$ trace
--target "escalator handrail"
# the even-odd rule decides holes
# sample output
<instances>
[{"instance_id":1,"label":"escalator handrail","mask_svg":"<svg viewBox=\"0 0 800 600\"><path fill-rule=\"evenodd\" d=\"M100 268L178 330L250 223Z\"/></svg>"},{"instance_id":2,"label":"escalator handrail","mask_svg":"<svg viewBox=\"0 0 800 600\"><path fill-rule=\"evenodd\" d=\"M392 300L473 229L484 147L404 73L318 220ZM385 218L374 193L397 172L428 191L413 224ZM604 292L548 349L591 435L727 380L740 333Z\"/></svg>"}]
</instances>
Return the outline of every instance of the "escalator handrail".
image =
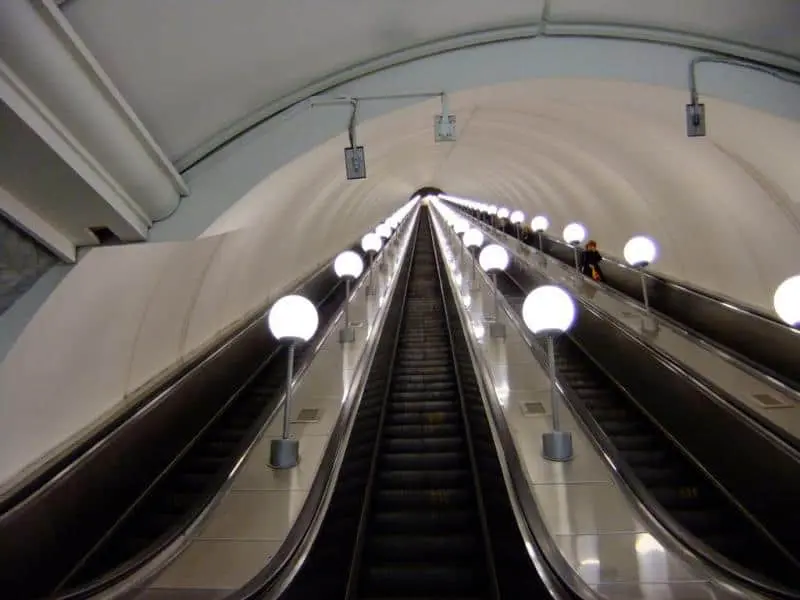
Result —
<instances>
[{"instance_id":1,"label":"escalator handrail","mask_svg":"<svg viewBox=\"0 0 800 600\"><path fill-rule=\"evenodd\" d=\"M408 286L411 278L410 272L417 249L418 232L422 222L422 216L417 221L414 237L410 243L408 258L410 263L409 270L404 283L402 302L395 331L391 357L386 379L377 428L376 439L371 457L367 481L362 501L353 554L352 555L345 595L345 600L349 600L356 596L359 582L361 559L366 536L366 531L371 505L370 501L375 480L389 396L392 389L392 382L403 322L407 305Z\"/></svg>"},{"instance_id":2,"label":"escalator handrail","mask_svg":"<svg viewBox=\"0 0 800 600\"><path fill-rule=\"evenodd\" d=\"M0 492L0 516L20 509L61 480L86 460L106 445L108 441L121 430L135 425L146 415L172 396L175 391L213 362L256 327L261 327L266 313L279 294L274 296L265 304L254 310L249 317L244 317L242 324L211 348L190 359L184 364L178 367L173 375L155 391L130 404L103 423L95 426L94 431L73 442L69 448L14 484L10 489ZM320 263L308 276L298 278L283 287L287 291L301 288L332 266L332 259Z\"/></svg>"},{"instance_id":3,"label":"escalator handrail","mask_svg":"<svg viewBox=\"0 0 800 600\"><path fill-rule=\"evenodd\" d=\"M691 562L710 564L735 581L730 584L745 598L752 598L752 590L740 591L737 586L745 585L781 598L798 598L797 593L772 582L765 582L739 565L733 563L703 543L677 523L660 505L652 500L650 494L639 481L625 461L620 460L616 451L607 436L598 425L583 403L570 387L558 382L561 393L567 399L565 403L579 425L609 466L613 476L626 497L650 526L670 542L670 548ZM546 369L548 359L534 336L530 333L503 294L499 294L499 304L531 350L538 362ZM706 474L713 483L763 531L763 527L691 456L668 432L664 432L688 458ZM584 303L585 307L598 317L603 318L588 303ZM619 388L638 406L647 413L630 395L624 387ZM484 272L479 270L486 284L493 285ZM677 540L691 540L690 547ZM522 291L522 287L506 274ZM654 424L664 431L657 422L651 419Z\"/></svg>"},{"instance_id":4,"label":"escalator handrail","mask_svg":"<svg viewBox=\"0 0 800 600\"><path fill-rule=\"evenodd\" d=\"M117 520L62 580L53 593L58 600L73 600L95 594L112 586L130 576L163 552L184 531L193 530L198 518L206 513L205 509L198 512L188 523L179 520L169 528L146 549L97 578L75 588L67 587L68 582L103 545L118 528L122 526L129 516L148 496L150 492L192 448L200 438L217 420L232 403L236 401L258 375L276 356L283 348L279 346L271 352L218 409L205 425L199 430L141 493ZM325 343L337 326L343 312L341 307L331 318L326 328L294 371L292 387L296 387ZM261 429L242 452L225 482L230 484L247 456L282 406L285 399L285 391L278 396L278 401ZM318 310L344 283L338 278L325 295L316 305ZM229 486L223 485L210 499L205 506L214 506L221 500ZM364 281L362 277L352 294L352 298Z\"/></svg>"},{"instance_id":5,"label":"escalator handrail","mask_svg":"<svg viewBox=\"0 0 800 600\"><path fill-rule=\"evenodd\" d=\"M671 541L670 548L689 560L702 562L718 569L738 582L751 586L761 592L768 591L772 597L789 598L800 598L796 592L769 581L765 581L744 566L734 563L703 542L682 526L655 500L630 467L619 455L612 442L580 398L571 387L559 381L558 385L562 394L567 400L566 404L576 421L609 466L613 476L626 497L637 509L646 522ZM748 510L686 449L650 415L648 411L628 392L627 388L611 375L587 353L585 353L592 361L617 387L675 446L741 513L791 561L797 562ZM500 304L544 370L547 368L547 357L534 336L526 328L503 294L500 294ZM504 275L510 279L522 290L521 286L509 274ZM573 343L583 350L582 344L573 339ZM690 540L685 545L677 540Z\"/></svg>"},{"instance_id":6,"label":"escalator handrail","mask_svg":"<svg viewBox=\"0 0 800 600\"><path fill-rule=\"evenodd\" d=\"M394 279L386 295L388 300L381 313L377 317L373 331L354 369L354 375L338 418L332 429L328 443L305 501L288 534L276 553L259 573L240 589L227 596L225 600L252 600L265 597L277 598L290 584L305 562L313 546L327 513L362 397L387 318L401 282L402 270L407 269L408 253L410 247L409 230L401 232L406 236ZM419 208L407 217L405 226L411 229L416 220ZM395 235L400 235L402 224Z\"/></svg>"},{"instance_id":7,"label":"escalator handrail","mask_svg":"<svg viewBox=\"0 0 800 600\"><path fill-rule=\"evenodd\" d=\"M748 405L738 400L693 368L663 350L646 337L623 325L613 316L596 306L577 292L573 292L572 295L582 307L602 320L629 339L641 346L658 359L663 366L689 380L714 402L732 412L749 427L791 456L800 462L800 440L787 431L766 418ZM516 259L522 268L533 272L555 285L562 285L549 274L540 270L512 246L508 246L509 251ZM793 391L790 396L794 397L798 394ZM687 334L687 339L694 342L691 338ZM742 367L733 363L736 367Z\"/></svg>"},{"instance_id":8,"label":"escalator handrail","mask_svg":"<svg viewBox=\"0 0 800 600\"><path fill-rule=\"evenodd\" d=\"M702 559L695 555L694 551L677 541L688 536L693 539L687 531L685 536L681 533L675 534L662 524L659 519L669 522L674 521L669 514L664 512L657 504L651 507L642 502L639 493L647 498L647 492L630 471L628 465L614 460L615 454L607 437L592 420L580 401L571 389L558 382L558 387L563 397L568 401L564 403L573 415L580 428L589 439L603 460L609 465L612 476L628 501L633 505L650 529L660 533L659 539L666 539L670 541L669 547L689 562L702 563ZM498 294L498 304L513 325L519 332L543 369L547 368L547 357L531 335L526 333L526 328L503 294ZM751 599L753 595L732 586L732 590L744 599ZM485 284L491 288L492 282L483 270L476 269ZM675 530L682 533L682 527L675 522ZM502 411L494 406L489 407L502 415Z\"/></svg>"},{"instance_id":9,"label":"escalator handrail","mask_svg":"<svg viewBox=\"0 0 800 600\"><path fill-rule=\"evenodd\" d=\"M497 386L491 369L487 363L471 330L471 319L460 301L456 301L458 316L462 328L473 367L478 375L477 380L485 413L488 420L515 520L535 568L553 598L560 600L567 600L575 596L585 600L601 600L600 594L586 583L572 568L556 544L545 523L544 517L534 496L507 420L497 396ZM450 270L445 268L451 292L455 294L458 287ZM438 242L442 246L444 234L437 215L435 219ZM485 273L480 269L475 269L487 280Z\"/></svg>"},{"instance_id":10,"label":"escalator handrail","mask_svg":"<svg viewBox=\"0 0 800 600\"><path fill-rule=\"evenodd\" d=\"M743 313L764 322L765 325L798 333L795 329L784 323L777 318L754 306L747 305L739 300L729 297L722 293L704 289L699 286L653 271L649 270L644 272L645 278L654 281L671 288L711 301L728 309ZM632 267L620 257L603 252L603 260L613 264L617 267L629 271L634 271L639 275L639 270ZM541 235L552 244L572 248L567 242L544 232ZM496 227L491 226L493 230L502 231Z\"/></svg>"},{"instance_id":11,"label":"escalator handrail","mask_svg":"<svg viewBox=\"0 0 800 600\"><path fill-rule=\"evenodd\" d=\"M735 367L743 370L751 376L800 404L800 390L796 389L797 382L776 372L771 368L688 326L651 306L650 314L659 321L678 335L699 346ZM623 292L604 282L597 282L581 274L581 279L585 285L596 287L620 302L640 313L644 312L643 304ZM474 221L487 231L498 242L510 248L518 241L514 237L478 220ZM568 272L573 272L575 268L551 255L523 242L527 247L531 248L549 263L556 264ZM771 327L778 325L784 330L793 335L800 335L798 331L773 319L765 325ZM711 300L728 309L736 309L732 301L719 299L709 296ZM668 282L652 275L646 270L643 274L667 285ZM521 256L518 251L514 253L530 265L530 257ZM620 268L635 270L628 265L620 264ZM706 297L701 293L694 293L700 297ZM675 284L680 289L684 288Z\"/></svg>"},{"instance_id":12,"label":"escalator handrail","mask_svg":"<svg viewBox=\"0 0 800 600\"><path fill-rule=\"evenodd\" d=\"M174 527L164 533L152 548L103 577L81 588L69 589L68 595L60 596L57 600L72 600L85 597L112 586L115 592L127 591L158 574L189 542L192 534L203 524L230 489L238 472L253 449L263 437L265 432L281 409L285 400L285 390L283 388L270 414L254 437L242 451L233 468L227 476L225 482L206 504L203 510L197 513L190 523ZM339 325L345 311L340 307L332 316L324 332L315 342L294 372L291 387L296 388L319 352ZM188 450L224 409L241 394L264 367L282 348L278 348L261 363L209 422L187 445L181 456ZM348 302L353 300L369 280L367 268L361 275L357 284L352 286ZM342 280L338 279L318 304L322 305L342 284ZM371 264L373 271L380 268L385 257L382 249ZM179 455L163 472L162 477L180 457ZM361 356L353 371L357 377Z\"/></svg>"}]
</instances>

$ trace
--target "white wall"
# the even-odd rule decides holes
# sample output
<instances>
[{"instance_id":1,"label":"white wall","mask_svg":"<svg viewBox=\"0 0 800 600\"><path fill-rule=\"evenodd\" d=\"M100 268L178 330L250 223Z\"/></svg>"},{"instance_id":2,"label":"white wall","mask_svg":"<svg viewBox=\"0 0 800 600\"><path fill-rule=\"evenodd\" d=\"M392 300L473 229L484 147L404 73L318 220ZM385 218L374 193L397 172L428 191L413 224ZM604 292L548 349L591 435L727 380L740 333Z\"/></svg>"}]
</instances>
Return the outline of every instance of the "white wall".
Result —
<instances>
[{"instance_id":1,"label":"white wall","mask_svg":"<svg viewBox=\"0 0 800 600\"><path fill-rule=\"evenodd\" d=\"M367 149L367 181L345 182L342 151L347 120L348 108L316 108L270 122L222 150L187 174L193 192L174 217L154 229L154 240L196 240L94 250L77 265L38 312L0 366L0 482L125 404L125 399L207 343L246 312L290 286L292 280L366 231L422 185L436 184L453 193L549 213L557 227L572 219L583 220L604 249L618 254L629 235L645 230L662 243L662 271L765 307L775 284L797 268L792 258L800 249L800 176L795 165L800 143L800 91L787 84L727 67L704 66L699 82L708 106L709 138L689 140L684 133L685 79L689 53L671 48L618 42L547 40L465 50L379 73L345 86L351 94L466 89L451 96L461 132L458 144L432 144L432 118L438 102L419 103L375 119L410 102L363 103L358 136Z\"/></svg>"},{"instance_id":2,"label":"white wall","mask_svg":"<svg viewBox=\"0 0 800 600\"><path fill-rule=\"evenodd\" d=\"M197 353L264 304L295 287L299 280L341 249L343 238L324 236L286 238L284 224L272 220L230 233L187 242L173 242L100 248L90 251L47 299L0 364L0 491L46 458L62 450L92 428L121 409L168 372ZM373 211L365 211L359 221L332 218L331 225L350 241L378 219Z\"/></svg>"}]
</instances>

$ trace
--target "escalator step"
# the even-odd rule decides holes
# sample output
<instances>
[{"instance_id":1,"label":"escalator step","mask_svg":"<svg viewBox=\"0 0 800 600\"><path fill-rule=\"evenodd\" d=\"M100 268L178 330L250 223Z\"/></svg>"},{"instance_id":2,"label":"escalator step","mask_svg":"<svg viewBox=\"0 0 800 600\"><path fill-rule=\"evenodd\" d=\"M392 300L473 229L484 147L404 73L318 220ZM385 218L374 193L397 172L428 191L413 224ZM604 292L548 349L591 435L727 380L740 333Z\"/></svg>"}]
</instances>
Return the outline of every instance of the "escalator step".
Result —
<instances>
[{"instance_id":1,"label":"escalator step","mask_svg":"<svg viewBox=\"0 0 800 600\"><path fill-rule=\"evenodd\" d=\"M436 453L383 453L379 463L381 468L387 471L439 471L465 469L469 466L467 454L460 452L440 452Z\"/></svg>"},{"instance_id":2,"label":"escalator step","mask_svg":"<svg viewBox=\"0 0 800 600\"><path fill-rule=\"evenodd\" d=\"M461 488L436 488L423 490L403 489L382 489L376 490L373 501L376 507L384 511L411 511L419 509L442 508L469 508L474 499L468 490Z\"/></svg>"},{"instance_id":3,"label":"escalator step","mask_svg":"<svg viewBox=\"0 0 800 600\"><path fill-rule=\"evenodd\" d=\"M476 586L480 585L479 570L474 568L470 565L453 566L433 566L421 562L416 564L396 564L389 566L369 566L363 574L363 593L370 594L371 589L383 591L390 590L395 594L413 594L422 588L427 594L440 594L444 597L450 597L454 594L466 595L473 591Z\"/></svg>"},{"instance_id":4,"label":"escalator step","mask_svg":"<svg viewBox=\"0 0 800 600\"><path fill-rule=\"evenodd\" d=\"M481 549L481 539L469 534L447 536L395 534L388 535L373 536L366 545L365 549L376 562L381 563L391 560L406 560L410 557L414 557L415 562L435 562L439 564L464 561L478 555Z\"/></svg>"},{"instance_id":5,"label":"escalator step","mask_svg":"<svg viewBox=\"0 0 800 600\"><path fill-rule=\"evenodd\" d=\"M377 475L377 483L383 487L405 489L411 487L430 489L437 489L442 487L467 486L472 484L472 474L468 469L438 470L432 469L430 470L401 470L379 471Z\"/></svg>"},{"instance_id":6,"label":"escalator step","mask_svg":"<svg viewBox=\"0 0 800 600\"><path fill-rule=\"evenodd\" d=\"M462 448L464 442L461 438L453 436L453 437L407 438L396 437L383 440L382 446L385 452L414 452L418 453L427 452L446 452L456 450Z\"/></svg>"}]
</instances>

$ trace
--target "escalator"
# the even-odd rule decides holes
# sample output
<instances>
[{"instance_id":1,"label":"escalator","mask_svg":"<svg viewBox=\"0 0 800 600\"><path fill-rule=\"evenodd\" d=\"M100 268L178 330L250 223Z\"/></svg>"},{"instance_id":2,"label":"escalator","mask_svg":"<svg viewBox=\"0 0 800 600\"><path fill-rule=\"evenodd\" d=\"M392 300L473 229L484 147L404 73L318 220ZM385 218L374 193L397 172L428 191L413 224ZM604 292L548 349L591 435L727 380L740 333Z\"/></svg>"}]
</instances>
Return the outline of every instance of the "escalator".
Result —
<instances>
[{"instance_id":1,"label":"escalator","mask_svg":"<svg viewBox=\"0 0 800 600\"><path fill-rule=\"evenodd\" d=\"M800 374L794 357L800 352L800 336L796 330L780 322L772 316L735 303L731 300L646 272L645 276L650 307L663 317L674 322L682 329L688 328L693 335L710 343L735 356L744 363L795 390L800 391ZM606 258L601 264L606 285L639 302L643 302L640 271ZM565 243L548 236L542 236L544 252L569 266L574 266L573 248ZM539 237L529 233L523 240L528 245L539 250ZM495 228L515 238L516 232L512 224Z\"/></svg>"},{"instance_id":2,"label":"escalator","mask_svg":"<svg viewBox=\"0 0 800 600\"><path fill-rule=\"evenodd\" d=\"M759 525L761 515L750 516L701 468L684 453L674 438L657 424L637 400L615 381L570 334L559 337L555 344L555 360L559 379L572 394L573 404L600 439L604 438L619 470L637 492L643 492L645 504L659 507L684 530L728 560L755 574L756 581L765 578L794 590L798 589L798 561ZM511 265L507 273L498 275L497 286L513 309L520 315L526 289L531 289L535 285L517 265ZM604 355L614 357L614 346L604 346ZM638 364L628 364L624 367L632 372L637 370ZM785 513L786 525L791 527L792 515ZM648 356L640 356L640 362L648 360ZM696 427L711 427L710 422ZM653 380L650 387L660 385ZM585 319L582 313L577 320Z\"/></svg>"},{"instance_id":3,"label":"escalator","mask_svg":"<svg viewBox=\"0 0 800 600\"><path fill-rule=\"evenodd\" d=\"M216 414L199 435L179 455L164 474L145 492L106 536L60 586L62 590L79 588L113 571L133 558L141 559L142 552L152 556L197 516L226 479L236 462L261 429L276 405L286 384L287 353L282 348L244 390L237 394ZM316 340L340 308L344 299L344 285L338 284L317 304L321 323ZM313 341L296 348L295 364L304 365L314 345Z\"/></svg>"},{"instance_id":4,"label":"escalator","mask_svg":"<svg viewBox=\"0 0 800 600\"><path fill-rule=\"evenodd\" d=\"M137 457L111 455L112 465L106 480L92 480L92 488L79 490L72 487L63 492L63 502L73 502L81 493L114 498L95 515L99 522L108 522L103 534L97 534L98 525L84 521L66 523L66 530L48 532L56 538L54 552L40 552L36 562L14 563L22 560L12 555L0 565L3 588L12 598L86 598L121 581L161 551L192 523L221 487L239 458L274 411L285 384L287 351L274 343L268 356L256 358L261 367L235 394L226 397L205 377L208 387L195 390L204 395L189 399L194 409L176 420L184 430L172 432L171 438L160 439L161 431L151 429L151 446L142 452L142 460L151 460L145 455L170 452L159 474L132 496L122 497L116 488L128 483L124 478L140 474L125 470L122 459L135 469ZM298 369L309 361L311 351L344 301L345 286L333 275L324 272L306 289L306 294L318 306L320 325L316 337L296 350L295 364ZM253 356L242 355L227 368L244 368L253 362ZM37 541L33 537L25 542L32 547ZM175 440L181 440L180 447L170 448Z\"/></svg>"},{"instance_id":5,"label":"escalator","mask_svg":"<svg viewBox=\"0 0 800 600\"><path fill-rule=\"evenodd\" d=\"M423 207L412 260L404 266L406 281L393 299L387 323L372 366L328 511L309 555L287 588L274 587L264 597L288 600L314 597L360 599L401 598L516 598L523 588L527 598L551 598L530 558L512 510L477 383L450 292L443 289L439 272L441 263L433 242L427 210Z\"/></svg>"}]
</instances>

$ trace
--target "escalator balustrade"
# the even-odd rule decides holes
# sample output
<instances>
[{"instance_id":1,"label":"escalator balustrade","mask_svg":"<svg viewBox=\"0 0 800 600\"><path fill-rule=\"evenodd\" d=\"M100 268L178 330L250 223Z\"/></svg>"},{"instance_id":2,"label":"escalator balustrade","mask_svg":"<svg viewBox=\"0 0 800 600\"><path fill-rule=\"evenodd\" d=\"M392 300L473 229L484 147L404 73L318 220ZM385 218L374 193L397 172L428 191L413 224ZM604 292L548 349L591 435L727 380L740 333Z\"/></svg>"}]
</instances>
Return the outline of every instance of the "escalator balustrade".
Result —
<instances>
[{"instance_id":1,"label":"escalator balustrade","mask_svg":"<svg viewBox=\"0 0 800 600\"><path fill-rule=\"evenodd\" d=\"M387 323L366 386L327 514L307 559L280 599L287 600L316 597L374 600L393 598L451 598L478 599L551 597L529 556L514 517L475 374L455 310L454 297L440 286L439 268L444 268L435 250L426 208L422 212L412 260L404 267L409 269L405 298L395 297L389 310L396 311L394 328Z\"/></svg>"},{"instance_id":2,"label":"escalator balustrade","mask_svg":"<svg viewBox=\"0 0 800 600\"><path fill-rule=\"evenodd\" d=\"M123 572L130 561L140 562L142 555L151 555L163 545L164 540L170 539L189 524L221 486L241 454L255 437L274 408L285 385L287 352L282 348L244 389L239 392L209 423L197 438L175 460L171 466L120 519L118 526L110 531L58 587L57 596L82 598L84 586L92 586L96 581L114 576L115 571ZM344 285L336 284L335 290L325 296L318 307L321 324L316 339L324 332L325 326L336 314L344 299ZM295 365L303 365L314 345L313 341L296 349Z\"/></svg>"},{"instance_id":3,"label":"escalator balustrade","mask_svg":"<svg viewBox=\"0 0 800 600\"><path fill-rule=\"evenodd\" d=\"M561 382L573 392L614 447L617 457L624 461L652 499L670 514L678 524L702 542L732 562L774 581L797 587L797 572L793 563L740 510L676 445L651 419L631 397L618 387L569 335L561 335L554 345L557 373ZM517 281L524 281L525 276L515 264L497 278L498 288L520 316L524 295L523 288Z\"/></svg>"}]
</instances>

